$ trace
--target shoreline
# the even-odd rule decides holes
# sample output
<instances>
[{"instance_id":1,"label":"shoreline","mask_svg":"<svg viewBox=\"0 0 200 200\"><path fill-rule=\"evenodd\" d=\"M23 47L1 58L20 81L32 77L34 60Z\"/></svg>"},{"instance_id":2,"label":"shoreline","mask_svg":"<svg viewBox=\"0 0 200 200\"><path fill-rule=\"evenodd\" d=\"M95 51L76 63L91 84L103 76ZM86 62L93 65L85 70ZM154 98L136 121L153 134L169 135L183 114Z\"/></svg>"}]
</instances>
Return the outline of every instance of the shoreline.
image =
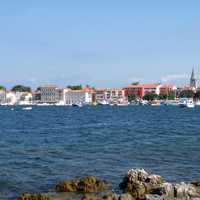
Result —
<instances>
[{"instance_id":1,"label":"shoreline","mask_svg":"<svg viewBox=\"0 0 200 200\"><path fill-rule=\"evenodd\" d=\"M179 182L181 183L172 183L166 182L164 178L158 175L149 173L143 169L130 169L125 175L122 180L119 184L119 192L113 191L112 187L109 183L104 180L101 180L93 176L91 176L62 181L57 184L54 189L50 189L49 192L40 193L36 193L26 192L20 195L16 200L200 200L200 181L196 181L189 183Z\"/></svg>"}]
</instances>

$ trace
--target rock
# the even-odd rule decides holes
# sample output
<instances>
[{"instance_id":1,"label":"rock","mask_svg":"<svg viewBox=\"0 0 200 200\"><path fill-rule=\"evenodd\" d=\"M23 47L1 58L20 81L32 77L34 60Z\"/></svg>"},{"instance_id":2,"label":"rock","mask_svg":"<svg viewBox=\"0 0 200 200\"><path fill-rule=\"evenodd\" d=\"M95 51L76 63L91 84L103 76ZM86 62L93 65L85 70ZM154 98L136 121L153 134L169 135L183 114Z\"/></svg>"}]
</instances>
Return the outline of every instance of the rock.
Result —
<instances>
[{"instance_id":1,"label":"rock","mask_svg":"<svg viewBox=\"0 0 200 200\"><path fill-rule=\"evenodd\" d=\"M80 179L69 180L62 182L55 186L57 187L55 188L57 192L86 192L84 193L97 192L102 191L108 189L108 184L105 183L105 181L102 181L92 176L88 176L90 177L87 177Z\"/></svg>"},{"instance_id":2,"label":"rock","mask_svg":"<svg viewBox=\"0 0 200 200\"><path fill-rule=\"evenodd\" d=\"M155 197L158 198L157 196L159 196L160 199L169 200L174 199L174 185L170 183L163 183L160 187L154 188L151 192L151 194L155 196L154 199Z\"/></svg>"},{"instance_id":3,"label":"rock","mask_svg":"<svg viewBox=\"0 0 200 200\"><path fill-rule=\"evenodd\" d=\"M124 193L128 193L132 195L132 197L136 198L137 199L144 199L146 194L150 194L152 190L159 187L164 183L164 179L161 176L150 174L143 169L132 169L130 170L129 170L125 177L124 177L122 182L120 185L120 187Z\"/></svg>"},{"instance_id":4,"label":"rock","mask_svg":"<svg viewBox=\"0 0 200 200\"><path fill-rule=\"evenodd\" d=\"M103 200L119 200L119 195L118 195L115 193L110 193L112 194L108 194L103 196Z\"/></svg>"},{"instance_id":5,"label":"rock","mask_svg":"<svg viewBox=\"0 0 200 200\"><path fill-rule=\"evenodd\" d=\"M125 194L121 194L119 197L119 200L135 200L135 198L131 197L133 196L128 193L123 193Z\"/></svg>"},{"instance_id":6,"label":"rock","mask_svg":"<svg viewBox=\"0 0 200 200\"><path fill-rule=\"evenodd\" d=\"M146 195L145 196L145 200L166 200L162 198L164 197L158 195L148 194ZM172 198L171 200L173 200Z\"/></svg>"},{"instance_id":7,"label":"rock","mask_svg":"<svg viewBox=\"0 0 200 200\"><path fill-rule=\"evenodd\" d=\"M38 193L22 193L24 194L20 195L21 196L16 199L18 200L53 200L53 199L44 194Z\"/></svg>"},{"instance_id":8,"label":"rock","mask_svg":"<svg viewBox=\"0 0 200 200\"><path fill-rule=\"evenodd\" d=\"M199 198L200 196L200 194L197 189L198 189L197 187L192 184L180 183L179 184L175 184L174 189L174 191L175 195L174 193L175 198L179 199L186 200L193 198Z\"/></svg>"},{"instance_id":9,"label":"rock","mask_svg":"<svg viewBox=\"0 0 200 200\"><path fill-rule=\"evenodd\" d=\"M101 198L95 195L84 195L81 200L103 200Z\"/></svg>"},{"instance_id":10,"label":"rock","mask_svg":"<svg viewBox=\"0 0 200 200\"><path fill-rule=\"evenodd\" d=\"M104 195L102 198L101 194L85 194L82 198L82 200L119 200L119 198L117 194L112 193L110 194ZM128 198L127 200L129 200ZM131 198L130 200L132 200Z\"/></svg>"}]
</instances>

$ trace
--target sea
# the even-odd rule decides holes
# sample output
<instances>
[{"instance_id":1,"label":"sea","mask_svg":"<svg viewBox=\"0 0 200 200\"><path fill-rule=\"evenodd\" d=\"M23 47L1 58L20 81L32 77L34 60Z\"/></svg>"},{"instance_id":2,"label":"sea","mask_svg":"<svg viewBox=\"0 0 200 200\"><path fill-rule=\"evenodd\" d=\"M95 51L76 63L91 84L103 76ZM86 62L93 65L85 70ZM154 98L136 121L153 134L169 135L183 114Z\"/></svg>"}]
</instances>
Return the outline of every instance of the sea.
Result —
<instances>
[{"instance_id":1,"label":"sea","mask_svg":"<svg viewBox=\"0 0 200 200\"><path fill-rule=\"evenodd\" d=\"M121 107L109 106L64 107L49 106L42 107L36 106L31 110L23 110L22 107L6 107L0 106L0 200L15 200L20 193L25 192L47 192L55 188L56 184L63 180L90 175L96 176L111 183L114 190L119 191L118 186L126 172L132 168L143 168L148 171L163 176L168 181L175 182L200 180L200 106L193 109L185 108L180 108L176 106L162 106L158 107L144 106L133 106Z\"/></svg>"}]
</instances>

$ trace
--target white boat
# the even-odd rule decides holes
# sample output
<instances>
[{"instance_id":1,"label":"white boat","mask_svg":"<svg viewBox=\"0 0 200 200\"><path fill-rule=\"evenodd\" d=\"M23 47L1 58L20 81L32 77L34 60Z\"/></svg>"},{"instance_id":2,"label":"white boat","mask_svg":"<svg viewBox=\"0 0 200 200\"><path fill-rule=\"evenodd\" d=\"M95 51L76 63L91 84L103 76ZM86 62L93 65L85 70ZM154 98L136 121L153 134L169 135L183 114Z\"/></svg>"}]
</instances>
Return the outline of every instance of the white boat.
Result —
<instances>
[{"instance_id":1,"label":"white boat","mask_svg":"<svg viewBox=\"0 0 200 200\"><path fill-rule=\"evenodd\" d=\"M71 105L74 107L83 107L83 104L81 103L75 103Z\"/></svg>"},{"instance_id":2,"label":"white boat","mask_svg":"<svg viewBox=\"0 0 200 200\"><path fill-rule=\"evenodd\" d=\"M181 98L180 101L179 106L181 107L194 108L195 106L193 99L183 98Z\"/></svg>"},{"instance_id":3,"label":"white boat","mask_svg":"<svg viewBox=\"0 0 200 200\"><path fill-rule=\"evenodd\" d=\"M196 101L195 104L195 106L200 106L200 101Z\"/></svg>"},{"instance_id":4,"label":"white boat","mask_svg":"<svg viewBox=\"0 0 200 200\"><path fill-rule=\"evenodd\" d=\"M21 109L23 110L32 110L32 107L25 107L23 108Z\"/></svg>"},{"instance_id":5,"label":"white boat","mask_svg":"<svg viewBox=\"0 0 200 200\"><path fill-rule=\"evenodd\" d=\"M148 101L144 100L140 100L142 101L139 101L139 105L145 106L143 105L148 105Z\"/></svg>"},{"instance_id":6,"label":"white boat","mask_svg":"<svg viewBox=\"0 0 200 200\"><path fill-rule=\"evenodd\" d=\"M160 106L161 105L160 101L153 101L148 104L151 106Z\"/></svg>"},{"instance_id":7,"label":"white boat","mask_svg":"<svg viewBox=\"0 0 200 200\"><path fill-rule=\"evenodd\" d=\"M99 101L98 104L101 105L109 105L109 103L105 100L101 101Z\"/></svg>"},{"instance_id":8,"label":"white boat","mask_svg":"<svg viewBox=\"0 0 200 200\"><path fill-rule=\"evenodd\" d=\"M130 104L127 102L121 102L116 104L118 105L116 106L128 106Z\"/></svg>"}]
</instances>

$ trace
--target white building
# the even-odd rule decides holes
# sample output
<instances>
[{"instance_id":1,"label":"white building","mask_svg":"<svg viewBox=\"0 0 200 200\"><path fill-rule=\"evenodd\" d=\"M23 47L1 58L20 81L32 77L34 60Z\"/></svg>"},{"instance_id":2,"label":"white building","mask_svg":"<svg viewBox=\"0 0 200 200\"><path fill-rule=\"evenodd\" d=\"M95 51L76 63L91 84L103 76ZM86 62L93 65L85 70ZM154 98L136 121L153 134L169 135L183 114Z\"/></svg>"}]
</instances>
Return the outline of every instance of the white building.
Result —
<instances>
[{"instance_id":1,"label":"white building","mask_svg":"<svg viewBox=\"0 0 200 200\"><path fill-rule=\"evenodd\" d=\"M17 100L16 93L11 91L9 91L8 93L7 91L6 98L6 103L9 105L13 105L17 104Z\"/></svg>"},{"instance_id":2,"label":"white building","mask_svg":"<svg viewBox=\"0 0 200 200\"><path fill-rule=\"evenodd\" d=\"M121 89L118 89L114 88L110 89L106 88L108 89L97 89L95 95L96 102L99 103L103 101L105 101L109 103L118 103L125 102L127 100L125 94L125 90Z\"/></svg>"},{"instance_id":3,"label":"white building","mask_svg":"<svg viewBox=\"0 0 200 200\"><path fill-rule=\"evenodd\" d=\"M6 102L6 90L2 89L1 91L0 89L0 104L5 104Z\"/></svg>"},{"instance_id":4,"label":"white building","mask_svg":"<svg viewBox=\"0 0 200 200\"><path fill-rule=\"evenodd\" d=\"M64 101L66 105L78 104L82 103L80 104L92 104L93 100L93 93L94 93L92 89L88 88L86 88L82 90L72 90L67 88L63 90L64 100Z\"/></svg>"},{"instance_id":5,"label":"white building","mask_svg":"<svg viewBox=\"0 0 200 200\"><path fill-rule=\"evenodd\" d=\"M41 102L44 103L57 103L62 100L63 94L63 90L57 87L58 86L51 85L48 85L40 87L41 93Z\"/></svg>"},{"instance_id":6,"label":"white building","mask_svg":"<svg viewBox=\"0 0 200 200\"><path fill-rule=\"evenodd\" d=\"M19 93L18 91L16 94L16 95L20 95L18 96L21 98L17 99L17 103L20 105L28 105L32 104L33 100L33 96L32 93L28 92L20 92L20 93L21 94L17 94L18 93Z\"/></svg>"}]
</instances>

